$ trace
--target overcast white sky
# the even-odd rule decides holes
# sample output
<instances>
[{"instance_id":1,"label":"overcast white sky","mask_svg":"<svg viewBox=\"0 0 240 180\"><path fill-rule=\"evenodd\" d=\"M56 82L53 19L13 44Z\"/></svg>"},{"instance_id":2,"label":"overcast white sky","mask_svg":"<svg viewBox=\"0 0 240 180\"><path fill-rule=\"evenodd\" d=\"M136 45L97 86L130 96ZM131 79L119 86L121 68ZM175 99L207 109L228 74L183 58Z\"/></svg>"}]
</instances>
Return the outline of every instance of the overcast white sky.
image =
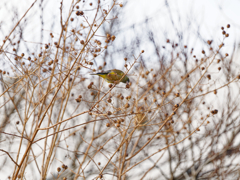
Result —
<instances>
[{"instance_id":1,"label":"overcast white sky","mask_svg":"<svg viewBox=\"0 0 240 180\"><path fill-rule=\"evenodd\" d=\"M224 26L229 23L231 26L231 33L230 38L236 41L240 41L240 13L239 9L240 5L240 0L167 0L131 0L129 1L118 1L123 3L127 2L126 7L119 10L123 12L119 14L119 18L124 18L124 23L120 29L128 28L134 24L140 24L144 22L146 18L149 18L149 22L155 25L155 28L160 28L169 31L172 29L171 22L169 17L168 8L166 8L166 1L169 5L173 16L174 23L178 23L179 14L183 22L194 20L196 23L191 25L194 26L201 24L202 28L202 32L208 36L214 36L219 27ZM20 18L30 6L33 0L0 0L0 14L1 30L3 30L3 34L0 34L0 40L2 41L4 37L10 30L13 26L12 22L16 22L18 19L12 19L17 11ZM44 9L43 14L45 30L50 30L54 23L53 21L59 20L59 0L51 0L49 1L43 1L43 5ZM40 26L39 16L41 13L39 4L42 2L37 0L37 2L27 15L28 21L32 27L29 27L28 36L34 33L32 28ZM85 8L90 10L89 2L92 2L96 4L94 0L91 1L85 0ZM65 4L72 2L70 1L64 1ZM58 26L56 26L54 30L58 31ZM67 7L64 12L68 12ZM107 1L102 1L102 3L109 2Z\"/></svg>"},{"instance_id":2,"label":"overcast white sky","mask_svg":"<svg viewBox=\"0 0 240 180\"><path fill-rule=\"evenodd\" d=\"M195 43L196 33L199 25L201 26L200 31L201 35L208 39L214 39L217 43L221 42L222 38L220 27L231 23L231 27L229 30L230 36L225 43L227 48L231 49L234 43L240 43L240 0L156 0L129 0L127 1L121 1L125 6L120 11L119 18L124 21L118 29L124 31L120 36L130 40L133 36L134 33L144 33L144 23L147 18L148 20L148 26L155 32L154 37L159 40L159 44L163 44L167 38L175 39L175 30L172 24L171 19L174 21L175 26L180 30L188 33L187 37L196 49L202 49L202 44ZM0 45L2 44L2 40L7 36L15 24L26 11L34 1L32 0L0 0ZM59 22L59 0L43 0L43 8L44 31L45 37L48 37L52 26L55 22L53 33L60 33ZM42 1L37 1L34 7L29 12L27 16L28 27L24 35L24 39L31 43L39 44L41 25L39 18L41 6L38 6ZM146 45L142 44L140 48L148 51L150 57L152 49ZM132 26L134 23L136 26L136 31L132 32L124 30ZM14 19L16 11L18 14L19 19ZM96 3L94 0L90 1L86 0L87 4L90 2ZM64 3L68 4L71 0L65 0ZM188 32L189 22L192 29ZM111 0L102 0L103 4ZM173 17L169 16L169 9L170 9ZM164 31L168 33L168 37L165 37ZM49 38L46 38L44 44L48 42ZM66 7L64 12L69 12ZM165 6L167 1L169 8ZM119 43L118 39L113 43ZM85 8L90 8L86 4Z\"/></svg>"}]
</instances>

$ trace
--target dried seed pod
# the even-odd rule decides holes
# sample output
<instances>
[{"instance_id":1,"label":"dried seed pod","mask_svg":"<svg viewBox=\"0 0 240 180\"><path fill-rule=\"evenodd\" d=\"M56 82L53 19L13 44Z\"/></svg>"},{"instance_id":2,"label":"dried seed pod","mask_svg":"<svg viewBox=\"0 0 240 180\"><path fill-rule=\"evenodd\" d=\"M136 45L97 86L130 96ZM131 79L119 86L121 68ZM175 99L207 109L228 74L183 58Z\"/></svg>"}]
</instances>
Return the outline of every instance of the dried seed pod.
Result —
<instances>
[{"instance_id":1,"label":"dried seed pod","mask_svg":"<svg viewBox=\"0 0 240 180\"><path fill-rule=\"evenodd\" d=\"M134 123L137 127L137 125L140 126L136 129L141 130L145 129L144 128L145 123L146 124L148 120L148 117L145 111L144 113L145 110L145 107L143 106L139 106L138 108L137 106L136 112L136 116L134 118Z\"/></svg>"},{"instance_id":2,"label":"dried seed pod","mask_svg":"<svg viewBox=\"0 0 240 180\"><path fill-rule=\"evenodd\" d=\"M212 40L209 40L207 42L210 46L212 42Z\"/></svg>"},{"instance_id":3,"label":"dried seed pod","mask_svg":"<svg viewBox=\"0 0 240 180\"><path fill-rule=\"evenodd\" d=\"M126 105L125 103L125 108L129 108L130 106L130 104L128 102Z\"/></svg>"},{"instance_id":4,"label":"dried seed pod","mask_svg":"<svg viewBox=\"0 0 240 180\"><path fill-rule=\"evenodd\" d=\"M213 94L217 94L217 90L212 91L215 93Z\"/></svg>"},{"instance_id":5,"label":"dried seed pod","mask_svg":"<svg viewBox=\"0 0 240 180\"><path fill-rule=\"evenodd\" d=\"M76 15L79 16L85 15L84 14L84 12L82 11L76 11Z\"/></svg>"},{"instance_id":6,"label":"dried seed pod","mask_svg":"<svg viewBox=\"0 0 240 180\"><path fill-rule=\"evenodd\" d=\"M211 79L211 75L209 74L208 73L207 77L210 81Z\"/></svg>"},{"instance_id":7,"label":"dried seed pod","mask_svg":"<svg viewBox=\"0 0 240 180\"><path fill-rule=\"evenodd\" d=\"M218 112L218 110L216 109L214 110L212 110L211 113L213 114L217 114Z\"/></svg>"}]
</instances>

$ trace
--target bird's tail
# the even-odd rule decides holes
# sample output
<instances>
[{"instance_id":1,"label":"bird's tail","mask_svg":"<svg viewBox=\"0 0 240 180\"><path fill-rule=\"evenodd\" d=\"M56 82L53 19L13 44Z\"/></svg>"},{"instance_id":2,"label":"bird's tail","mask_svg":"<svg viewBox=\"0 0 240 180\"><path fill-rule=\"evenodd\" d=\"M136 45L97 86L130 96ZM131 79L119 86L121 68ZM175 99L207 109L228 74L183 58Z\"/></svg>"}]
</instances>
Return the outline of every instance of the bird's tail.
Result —
<instances>
[{"instance_id":1,"label":"bird's tail","mask_svg":"<svg viewBox=\"0 0 240 180\"><path fill-rule=\"evenodd\" d=\"M104 72L100 73L90 74L91 75L105 75L109 73L105 73Z\"/></svg>"}]
</instances>

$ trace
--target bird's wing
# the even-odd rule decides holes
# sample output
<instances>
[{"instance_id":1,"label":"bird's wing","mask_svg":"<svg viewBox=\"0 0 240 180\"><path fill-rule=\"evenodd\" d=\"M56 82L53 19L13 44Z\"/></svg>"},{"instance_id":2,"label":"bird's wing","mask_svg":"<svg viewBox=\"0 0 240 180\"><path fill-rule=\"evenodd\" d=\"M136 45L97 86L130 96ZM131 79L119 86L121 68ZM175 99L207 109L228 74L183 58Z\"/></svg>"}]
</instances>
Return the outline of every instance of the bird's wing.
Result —
<instances>
[{"instance_id":1,"label":"bird's wing","mask_svg":"<svg viewBox=\"0 0 240 180\"><path fill-rule=\"evenodd\" d=\"M117 69L113 69L112 71L113 73L117 73L118 75L123 76L125 73L122 71Z\"/></svg>"},{"instance_id":2,"label":"bird's wing","mask_svg":"<svg viewBox=\"0 0 240 180\"><path fill-rule=\"evenodd\" d=\"M124 73L120 70L114 69L112 71L111 69L107 76L108 79L112 81L117 81L121 79Z\"/></svg>"}]
</instances>

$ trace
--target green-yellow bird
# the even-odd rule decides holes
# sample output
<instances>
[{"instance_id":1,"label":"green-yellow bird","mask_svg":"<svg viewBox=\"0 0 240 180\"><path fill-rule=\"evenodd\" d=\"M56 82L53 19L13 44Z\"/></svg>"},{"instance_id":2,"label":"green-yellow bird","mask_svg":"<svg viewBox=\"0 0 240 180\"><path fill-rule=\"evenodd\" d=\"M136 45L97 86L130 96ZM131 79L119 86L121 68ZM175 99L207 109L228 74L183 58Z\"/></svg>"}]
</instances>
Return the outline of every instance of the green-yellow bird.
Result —
<instances>
[{"instance_id":1,"label":"green-yellow bird","mask_svg":"<svg viewBox=\"0 0 240 180\"><path fill-rule=\"evenodd\" d=\"M101 72L94 74L90 74L93 75L97 75L101 77L107 81L109 83L114 83L120 80L122 80L119 82L128 83L130 81L128 77L127 77L123 71L116 69L111 69L113 70L109 70L102 72Z\"/></svg>"}]
</instances>

